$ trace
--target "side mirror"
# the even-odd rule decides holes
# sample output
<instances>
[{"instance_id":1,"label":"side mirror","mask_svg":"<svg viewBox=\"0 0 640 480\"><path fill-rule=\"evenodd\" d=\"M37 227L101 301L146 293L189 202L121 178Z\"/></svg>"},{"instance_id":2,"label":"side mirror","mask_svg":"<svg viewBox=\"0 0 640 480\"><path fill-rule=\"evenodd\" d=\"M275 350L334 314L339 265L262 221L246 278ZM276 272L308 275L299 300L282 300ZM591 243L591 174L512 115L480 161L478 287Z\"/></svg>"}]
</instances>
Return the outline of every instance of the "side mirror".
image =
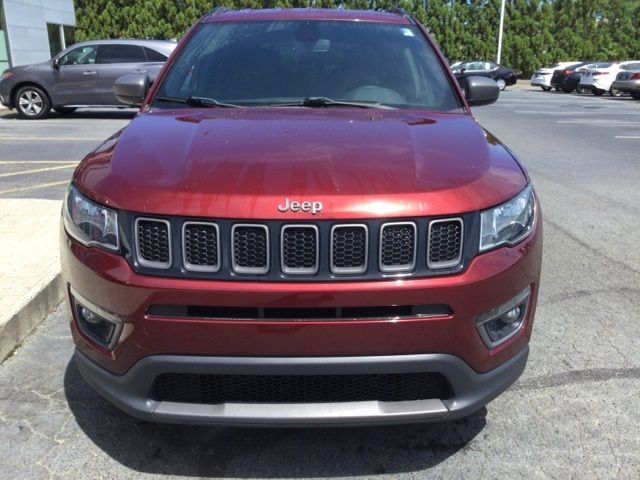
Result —
<instances>
[{"instance_id":1,"label":"side mirror","mask_svg":"<svg viewBox=\"0 0 640 480\"><path fill-rule=\"evenodd\" d=\"M55 60L54 58L52 65L54 69L59 69L60 67L59 60L57 57Z\"/></svg>"},{"instance_id":2,"label":"side mirror","mask_svg":"<svg viewBox=\"0 0 640 480\"><path fill-rule=\"evenodd\" d=\"M478 76L470 76L465 78L465 85L463 89L465 93L466 98L469 105L474 106L485 105L493 103L498 99L500 93L500 89L496 82L490 78Z\"/></svg>"},{"instance_id":3,"label":"side mirror","mask_svg":"<svg viewBox=\"0 0 640 480\"><path fill-rule=\"evenodd\" d=\"M113 89L116 97L121 103L132 106L140 106L143 102L149 89L149 81L146 74L129 74L118 78L115 82Z\"/></svg>"}]
</instances>

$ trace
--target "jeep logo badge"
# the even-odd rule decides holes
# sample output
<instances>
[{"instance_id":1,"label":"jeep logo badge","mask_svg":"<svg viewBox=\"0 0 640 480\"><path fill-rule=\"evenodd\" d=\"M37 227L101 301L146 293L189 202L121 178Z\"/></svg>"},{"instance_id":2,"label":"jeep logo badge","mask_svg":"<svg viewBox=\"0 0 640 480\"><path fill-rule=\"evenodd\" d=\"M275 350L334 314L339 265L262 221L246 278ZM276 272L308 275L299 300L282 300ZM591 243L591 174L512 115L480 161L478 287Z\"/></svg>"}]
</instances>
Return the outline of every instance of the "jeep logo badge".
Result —
<instances>
[{"instance_id":1,"label":"jeep logo badge","mask_svg":"<svg viewBox=\"0 0 640 480\"><path fill-rule=\"evenodd\" d=\"M278 205L277 207L280 212L285 212L289 211L296 212L302 211L303 212L311 212L313 216L321 212L323 208L322 202L316 201L305 201L301 202L291 201L286 197L283 205Z\"/></svg>"}]
</instances>

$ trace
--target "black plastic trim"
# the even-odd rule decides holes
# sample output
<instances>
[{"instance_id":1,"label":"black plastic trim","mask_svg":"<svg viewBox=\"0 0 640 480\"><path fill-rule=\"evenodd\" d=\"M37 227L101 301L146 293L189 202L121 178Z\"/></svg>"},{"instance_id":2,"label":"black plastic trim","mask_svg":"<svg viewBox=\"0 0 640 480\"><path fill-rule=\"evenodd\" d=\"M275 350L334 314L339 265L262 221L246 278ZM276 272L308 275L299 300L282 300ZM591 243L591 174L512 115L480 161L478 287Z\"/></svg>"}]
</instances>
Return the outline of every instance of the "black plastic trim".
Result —
<instances>
[{"instance_id":1,"label":"black plastic trim","mask_svg":"<svg viewBox=\"0 0 640 480\"><path fill-rule=\"evenodd\" d=\"M452 216L366 219L295 221L234 219L164 216L119 211L119 226L122 251L127 261L136 273L153 276L221 280L270 281L282 281L301 282L334 280L332 281L375 280L430 277L457 274L463 272L478 253L479 237L479 212L473 212L455 216L463 219L465 232L461 262L452 268L428 269L427 264L427 246L428 226L431 221ZM221 245L220 269L216 272L201 272L189 271L183 266L181 248L182 242L180 237L183 223L188 221L213 222L219 226ZM314 275L288 274L281 271L280 234L282 226L291 224L314 225L319 229L320 246L318 270ZM269 262L270 268L266 274L250 274L234 272L231 266L231 229L234 224L259 223L268 227L270 256ZM340 274L331 272L330 259L331 228L335 225L346 225L351 224L367 224L369 248L368 263L366 272L353 274L346 273ZM417 247L415 267L411 271L401 272L382 272L378 264L379 258L380 228L384 223L414 221L417 226ZM138 262L134 253L134 223L138 215L151 219L167 220L170 224L173 263L169 268L161 270L147 267Z\"/></svg>"}]
</instances>

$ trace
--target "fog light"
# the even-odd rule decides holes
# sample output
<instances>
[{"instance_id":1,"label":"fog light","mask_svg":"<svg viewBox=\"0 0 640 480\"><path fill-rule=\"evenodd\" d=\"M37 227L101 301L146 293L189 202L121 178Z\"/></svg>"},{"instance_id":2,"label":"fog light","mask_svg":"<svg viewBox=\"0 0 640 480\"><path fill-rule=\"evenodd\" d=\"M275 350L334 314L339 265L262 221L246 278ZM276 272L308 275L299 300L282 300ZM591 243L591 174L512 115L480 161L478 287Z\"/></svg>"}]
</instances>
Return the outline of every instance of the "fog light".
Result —
<instances>
[{"instance_id":1,"label":"fog light","mask_svg":"<svg viewBox=\"0 0 640 480\"><path fill-rule=\"evenodd\" d=\"M98 344L110 350L114 348L120 336L123 324L123 320L116 315L105 310L90 302L80 295L73 289L71 289L72 299L72 304L77 325L82 332L92 340Z\"/></svg>"},{"instance_id":2,"label":"fog light","mask_svg":"<svg viewBox=\"0 0 640 480\"><path fill-rule=\"evenodd\" d=\"M493 348L499 345L515 335L523 325L526 317L527 309L531 289L530 286L514 298L477 318L477 329L487 348Z\"/></svg>"}]
</instances>

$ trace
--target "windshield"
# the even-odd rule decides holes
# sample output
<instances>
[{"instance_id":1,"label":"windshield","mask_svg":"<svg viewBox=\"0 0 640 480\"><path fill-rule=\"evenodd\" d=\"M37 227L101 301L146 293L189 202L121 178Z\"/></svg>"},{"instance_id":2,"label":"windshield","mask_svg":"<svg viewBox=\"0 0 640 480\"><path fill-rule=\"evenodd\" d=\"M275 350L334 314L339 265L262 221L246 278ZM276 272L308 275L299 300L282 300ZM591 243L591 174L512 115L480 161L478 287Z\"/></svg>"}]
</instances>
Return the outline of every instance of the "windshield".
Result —
<instances>
[{"instance_id":1,"label":"windshield","mask_svg":"<svg viewBox=\"0 0 640 480\"><path fill-rule=\"evenodd\" d=\"M212 99L221 104L248 106L274 105L301 102L309 98L322 97L338 102L369 102L374 105L447 111L461 108L435 52L417 27L402 25L344 21L295 21L214 22L200 25L176 59L156 95L153 106L159 108L182 106L186 108L194 102L183 102L191 97Z\"/></svg>"}]
</instances>

